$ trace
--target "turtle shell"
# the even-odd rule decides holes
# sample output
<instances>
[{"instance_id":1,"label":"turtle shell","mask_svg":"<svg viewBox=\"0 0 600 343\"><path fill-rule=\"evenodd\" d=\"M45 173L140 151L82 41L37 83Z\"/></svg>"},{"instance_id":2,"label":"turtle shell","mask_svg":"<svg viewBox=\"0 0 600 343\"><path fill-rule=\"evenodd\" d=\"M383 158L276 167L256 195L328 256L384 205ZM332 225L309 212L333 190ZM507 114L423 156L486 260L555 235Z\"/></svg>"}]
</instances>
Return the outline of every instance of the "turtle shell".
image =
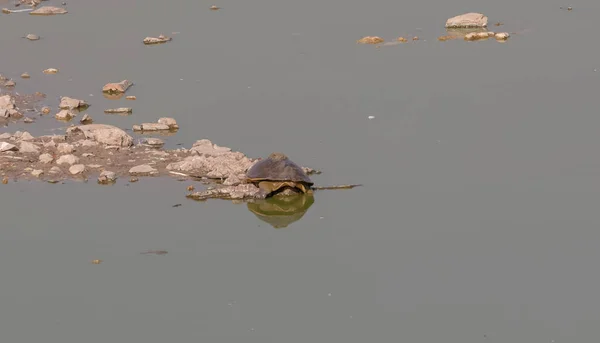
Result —
<instances>
[{"instance_id":1,"label":"turtle shell","mask_svg":"<svg viewBox=\"0 0 600 343\"><path fill-rule=\"evenodd\" d=\"M302 168L292 161L285 155L281 153L271 153L269 157L254 164L247 172L247 177L250 182L267 181L288 181L305 183L309 187L314 184Z\"/></svg>"}]
</instances>

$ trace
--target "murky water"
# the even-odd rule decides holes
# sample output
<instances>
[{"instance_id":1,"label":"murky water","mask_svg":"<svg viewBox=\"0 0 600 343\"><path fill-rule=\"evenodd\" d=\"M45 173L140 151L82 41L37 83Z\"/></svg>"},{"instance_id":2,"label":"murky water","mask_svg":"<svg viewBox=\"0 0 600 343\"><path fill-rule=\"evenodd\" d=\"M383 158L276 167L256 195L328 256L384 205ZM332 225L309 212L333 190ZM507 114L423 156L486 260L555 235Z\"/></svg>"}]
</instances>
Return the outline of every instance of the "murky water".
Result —
<instances>
[{"instance_id":1,"label":"murky water","mask_svg":"<svg viewBox=\"0 0 600 343\"><path fill-rule=\"evenodd\" d=\"M23 182L0 185L0 341L16 343L185 342L593 342L600 335L598 286L600 173L598 96L600 51L595 43L600 2L589 0L572 3L510 0L484 4L479 1L251 1L215 2L222 10L209 11L211 3L194 1L71 1L64 16L36 17L25 14L0 15L1 72L15 78L18 92L47 92L47 104L55 108L61 95L84 99L92 104L88 112L96 121L126 128L164 116L176 117L181 129L167 140L167 148L205 138L255 157L282 150L298 163L325 171L312 179L319 184L364 183L364 187L351 190L316 192L313 203L300 220L276 230L245 205L221 201L195 202L184 198L187 182L148 178L127 186L127 179L109 187L79 183L54 184ZM437 42L447 18L468 11L479 11L504 24L502 31L519 32L506 42ZM421 37L418 42L379 48L354 44L363 35ZM100 87L127 78L136 83L127 93L138 96L136 101L104 99ZM62 126L49 116L31 124L11 125L0 132L22 130L37 134ZM170 34L174 41L158 46L143 46L143 37ZM129 117L103 115L104 108L133 106ZM36 32L43 38L35 43L19 37ZM168 250L166 255L139 254L149 249ZM58 75L41 74L49 67L61 69ZM25 70L32 75L28 81L17 77ZM558 7L570 5L575 9L567 13Z\"/></svg>"}]
</instances>

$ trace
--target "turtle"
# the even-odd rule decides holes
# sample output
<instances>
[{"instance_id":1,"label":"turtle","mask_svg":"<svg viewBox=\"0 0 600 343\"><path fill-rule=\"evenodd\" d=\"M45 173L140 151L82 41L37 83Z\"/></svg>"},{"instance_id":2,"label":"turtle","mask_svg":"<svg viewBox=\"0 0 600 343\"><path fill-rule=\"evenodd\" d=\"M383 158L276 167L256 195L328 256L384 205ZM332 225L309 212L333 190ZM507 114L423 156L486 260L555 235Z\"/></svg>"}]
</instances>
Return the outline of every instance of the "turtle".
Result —
<instances>
[{"instance_id":1,"label":"turtle","mask_svg":"<svg viewBox=\"0 0 600 343\"><path fill-rule=\"evenodd\" d=\"M268 158L261 160L253 165L246 173L246 183L251 183L257 186L264 197L268 197L286 190L295 190L307 194L312 194L311 186L314 184L302 168L288 158L285 154L278 152L269 154Z\"/></svg>"}]
</instances>

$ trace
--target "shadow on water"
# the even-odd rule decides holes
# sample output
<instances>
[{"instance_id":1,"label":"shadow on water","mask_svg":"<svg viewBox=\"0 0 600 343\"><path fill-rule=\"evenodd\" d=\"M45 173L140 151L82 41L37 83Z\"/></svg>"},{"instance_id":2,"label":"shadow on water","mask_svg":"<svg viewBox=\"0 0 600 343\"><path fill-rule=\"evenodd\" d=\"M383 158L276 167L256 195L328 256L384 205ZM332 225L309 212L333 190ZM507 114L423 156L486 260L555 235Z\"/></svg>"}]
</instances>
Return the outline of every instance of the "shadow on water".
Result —
<instances>
[{"instance_id":1,"label":"shadow on water","mask_svg":"<svg viewBox=\"0 0 600 343\"><path fill-rule=\"evenodd\" d=\"M248 210L253 213L256 217L277 229L284 228L301 219L308 210L314 204L314 196L309 194L297 194L299 195L283 196L276 196L265 199L257 200L247 203Z\"/></svg>"}]
</instances>

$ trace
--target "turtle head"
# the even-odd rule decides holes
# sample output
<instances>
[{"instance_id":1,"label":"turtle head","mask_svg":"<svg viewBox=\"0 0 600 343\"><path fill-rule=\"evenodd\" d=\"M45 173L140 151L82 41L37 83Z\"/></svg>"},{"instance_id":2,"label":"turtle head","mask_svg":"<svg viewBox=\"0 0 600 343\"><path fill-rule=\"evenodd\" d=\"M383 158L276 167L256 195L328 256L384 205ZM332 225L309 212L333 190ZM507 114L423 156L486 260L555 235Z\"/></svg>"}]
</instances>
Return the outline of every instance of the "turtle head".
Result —
<instances>
[{"instance_id":1,"label":"turtle head","mask_svg":"<svg viewBox=\"0 0 600 343\"><path fill-rule=\"evenodd\" d=\"M279 160L285 160L289 158L284 154L279 152L274 152L269 155L269 157L270 159L278 161Z\"/></svg>"}]
</instances>

